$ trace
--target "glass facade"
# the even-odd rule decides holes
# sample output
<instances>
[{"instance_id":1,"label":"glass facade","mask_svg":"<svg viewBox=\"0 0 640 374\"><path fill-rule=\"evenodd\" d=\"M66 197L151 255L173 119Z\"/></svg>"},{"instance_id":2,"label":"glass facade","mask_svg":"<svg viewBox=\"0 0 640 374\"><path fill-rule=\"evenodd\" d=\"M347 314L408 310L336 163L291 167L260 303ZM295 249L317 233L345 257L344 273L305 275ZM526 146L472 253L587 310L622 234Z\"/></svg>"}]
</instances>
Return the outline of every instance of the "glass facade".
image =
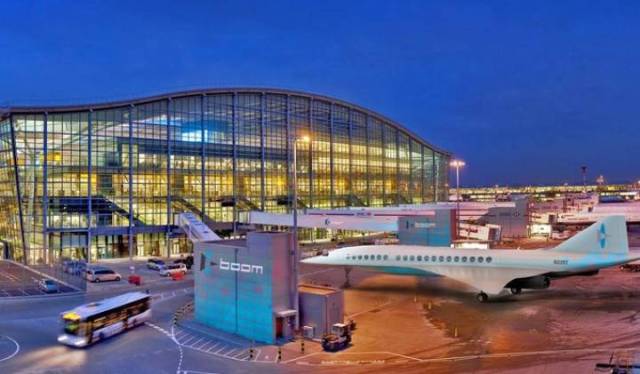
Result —
<instances>
[{"instance_id":1,"label":"glass facade","mask_svg":"<svg viewBox=\"0 0 640 374\"><path fill-rule=\"evenodd\" d=\"M289 91L250 90L198 91L119 103L53 108L14 108L0 118L0 196L6 213L0 221L0 233L5 256L33 265L65 257L92 259L128 256L157 256L188 251L188 244L173 225L175 214L193 212L222 234L234 231L252 209L285 213L292 204L291 177L293 139L309 136L310 142L296 141L299 207L332 208L354 206L382 206L447 200L449 154L433 147L396 123L365 109L330 98Z\"/></svg>"}]
</instances>

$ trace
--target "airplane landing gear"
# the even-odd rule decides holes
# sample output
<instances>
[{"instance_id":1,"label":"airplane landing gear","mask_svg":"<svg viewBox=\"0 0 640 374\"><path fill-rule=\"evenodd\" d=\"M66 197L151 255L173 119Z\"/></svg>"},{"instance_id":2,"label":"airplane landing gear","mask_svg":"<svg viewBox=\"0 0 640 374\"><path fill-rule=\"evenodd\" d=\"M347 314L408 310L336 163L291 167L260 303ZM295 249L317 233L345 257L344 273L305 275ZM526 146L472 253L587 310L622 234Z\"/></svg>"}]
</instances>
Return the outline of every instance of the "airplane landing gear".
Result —
<instances>
[{"instance_id":1,"label":"airplane landing gear","mask_svg":"<svg viewBox=\"0 0 640 374\"><path fill-rule=\"evenodd\" d=\"M345 283L343 284L343 288L350 288L350 281L349 276L352 269L350 266L346 266L345 268L344 266L345 276Z\"/></svg>"},{"instance_id":2,"label":"airplane landing gear","mask_svg":"<svg viewBox=\"0 0 640 374\"><path fill-rule=\"evenodd\" d=\"M510 293L513 295L519 295L522 291L522 289L518 287L514 287L510 288Z\"/></svg>"},{"instance_id":3,"label":"airplane landing gear","mask_svg":"<svg viewBox=\"0 0 640 374\"><path fill-rule=\"evenodd\" d=\"M488 301L488 296L486 293L482 292L481 292L476 295L476 300L481 303L484 303Z\"/></svg>"}]
</instances>

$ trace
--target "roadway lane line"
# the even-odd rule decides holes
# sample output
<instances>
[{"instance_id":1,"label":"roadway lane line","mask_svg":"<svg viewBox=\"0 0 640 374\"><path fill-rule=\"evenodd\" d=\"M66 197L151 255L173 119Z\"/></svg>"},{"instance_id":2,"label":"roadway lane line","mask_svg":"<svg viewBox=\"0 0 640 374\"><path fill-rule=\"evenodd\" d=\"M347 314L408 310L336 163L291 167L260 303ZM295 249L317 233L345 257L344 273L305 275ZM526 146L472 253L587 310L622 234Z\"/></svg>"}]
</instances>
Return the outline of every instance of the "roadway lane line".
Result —
<instances>
[{"instance_id":1,"label":"roadway lane line","mask_svg":"<svg viewBox=\"0 0 640 374\"><path fill-rule=\"evenodd\" d=\"M16 347L16 349L13 353L6 357L0 359L0 362L6 361L12 358L18 354L20 350L20 346L17 341L12 338L8 336L4 336L4 337L14 343Z\"/></svg>"}]
</instances>

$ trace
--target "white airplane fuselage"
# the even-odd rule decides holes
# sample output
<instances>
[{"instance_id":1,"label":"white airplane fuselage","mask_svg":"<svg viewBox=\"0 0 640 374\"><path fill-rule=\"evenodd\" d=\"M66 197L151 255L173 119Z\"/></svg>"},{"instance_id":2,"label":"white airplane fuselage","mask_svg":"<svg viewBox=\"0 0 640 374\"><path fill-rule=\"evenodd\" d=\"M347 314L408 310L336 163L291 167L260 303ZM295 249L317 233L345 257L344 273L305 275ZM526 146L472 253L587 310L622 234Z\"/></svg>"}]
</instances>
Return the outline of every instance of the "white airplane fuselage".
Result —
<instances>
[{"instance_id":1,"label":"white airplane fuselage","mask_svg":"<svg viewBox=\"0 0 640 374\"><path fill-rule=\"evenodd\" d=\"M434 247L410 245L381 245L345 247L330 252L326 255L303 260L305 263L354 267L361 267L383 272L397 274L432 276L443 276L457 280L478 290L481 301L485 301L487 295L498 295L508 288L513 293L519 293L521 289L534 288L548 288L550 279L575 275L594 275L600 269L627 263L640 258L629 254L624 217L614 216L601 220L555 248L532 250L507 250L459 249L447 247Z\"/></svg>"}]
</instances>

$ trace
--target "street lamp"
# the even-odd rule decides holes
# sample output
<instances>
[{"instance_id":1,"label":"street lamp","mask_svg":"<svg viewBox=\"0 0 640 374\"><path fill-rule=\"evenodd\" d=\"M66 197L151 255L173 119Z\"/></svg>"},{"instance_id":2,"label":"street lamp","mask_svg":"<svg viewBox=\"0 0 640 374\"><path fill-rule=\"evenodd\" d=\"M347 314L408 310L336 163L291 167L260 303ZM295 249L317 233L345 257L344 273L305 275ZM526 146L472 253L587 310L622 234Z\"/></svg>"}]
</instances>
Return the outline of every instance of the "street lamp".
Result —
<instances>
[{"instance_id":1,"label":"street lamp","mask_svg":"<svg viewBox=\"0 0 640 374\"><path fill-rule=\"evenodd\" d=\"M459 238L460 232L460 179L460 172L459 174L460 169L466 165L464 161L457 159L455 159L450 162L450 166L456 168L456 199L457 221L457 234Z\"/></svg>"},{"instance_id":2,"label":"street lamp","mask_svg":"<svg viewBox=\"0 0 640 374\"><path fill-rule=\"evenodd\" d=\"M292 206L293 212L293 230L292 237L293 263L292 286L294 291L293 293L294 309L296 310L295 321L295 329L298 330L300 322L298 280L298 265L299 261L298 240L298 234L297 211L298 205L297 182L297 143L300 141L306 143L310 143L310 137L306 135L299 137L292 137L293 169L293 176L292 180L293 198Z\"/></svg>"}]
</instances>

